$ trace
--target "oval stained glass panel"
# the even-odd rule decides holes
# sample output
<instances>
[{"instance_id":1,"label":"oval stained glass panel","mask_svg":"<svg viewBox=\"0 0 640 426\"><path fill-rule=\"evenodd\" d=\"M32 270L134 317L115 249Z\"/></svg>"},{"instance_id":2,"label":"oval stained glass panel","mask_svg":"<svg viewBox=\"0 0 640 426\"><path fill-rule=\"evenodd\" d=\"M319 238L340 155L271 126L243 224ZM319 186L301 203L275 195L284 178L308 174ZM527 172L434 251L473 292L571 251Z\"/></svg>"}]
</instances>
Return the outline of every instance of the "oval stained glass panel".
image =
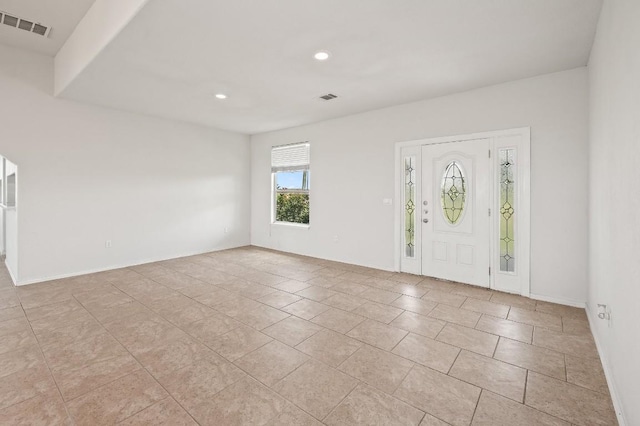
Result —
<instances>
[{"instance_id":1,"label":"oval stained glass panel","mask_svg":"<svg viewBox=\"0 0 640 426\"><path fill-rule=\"evenodd\" d=\"M458 223L462 216L465 207L467 186L466 185L466 179L463 170L458 162L452 161L445 169L442 179L441 188L441 205L444 216L449 224L454 225Z\"/></svg>"}]
</instances>

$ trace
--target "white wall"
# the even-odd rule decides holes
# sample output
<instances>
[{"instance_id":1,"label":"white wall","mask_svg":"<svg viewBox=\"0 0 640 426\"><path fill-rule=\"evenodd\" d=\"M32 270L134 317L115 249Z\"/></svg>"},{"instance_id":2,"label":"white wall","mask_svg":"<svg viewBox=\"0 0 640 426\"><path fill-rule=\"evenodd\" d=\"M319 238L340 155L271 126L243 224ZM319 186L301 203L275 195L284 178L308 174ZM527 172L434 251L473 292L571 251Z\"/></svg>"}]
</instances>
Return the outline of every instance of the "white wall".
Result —
<instances>
[{"instance_id":1,"label":"white wall","mask_svg":"<svg viewBox=\"0 0 640 426\"><path fill-rule=\"evenodd\" d=\"M640 163L640 28L640 3L636 0L609 0L604 4L589 65L590 93L590 220L588 308L592 322L592 328L599 345L612 390L621 403L617 408L619 412L623 411L627 425L640 425L640 334L638 330L640 307L640 189L640 175L637 168ZM611 326L596 317L597 303L608 304L612 311Z\"/></svg>"},{"instance_id":2,"label":"white wall","mask_svg":"<svg viewBox=\"0 0 640 426\"><path fill-rule=\"evenodd\" d=\"M267 247L390 270L394 265L394 249L393 206L382 205L382 199L394 197L394 144L400 141L531 126L532 225L531 284L532 294L570 303L586 302L587 240L587 141L588 100L586 67L509 83L445 97L383 109L300 127L252 136L252 244ZM307 230L270 225L270 146L307 140L311 142L311 227ZM338 235L339 243L333 243L333 235Z\"/></svg>"},{"instance_id":3,"label":"white wall","mask_svg":"<svg viewBox=\"0 0 640 426\"><path fill-rule=\"evenodd\" d=\"M53 59L0 45L0 128L0 152L18 165L19 174L18 201L18 281L24 283L60 276L249 244L250 176L249 136L81 104L53 98ZM113 248L105 249L105 240L112 240Z\"/></svg>"}]
</instances>

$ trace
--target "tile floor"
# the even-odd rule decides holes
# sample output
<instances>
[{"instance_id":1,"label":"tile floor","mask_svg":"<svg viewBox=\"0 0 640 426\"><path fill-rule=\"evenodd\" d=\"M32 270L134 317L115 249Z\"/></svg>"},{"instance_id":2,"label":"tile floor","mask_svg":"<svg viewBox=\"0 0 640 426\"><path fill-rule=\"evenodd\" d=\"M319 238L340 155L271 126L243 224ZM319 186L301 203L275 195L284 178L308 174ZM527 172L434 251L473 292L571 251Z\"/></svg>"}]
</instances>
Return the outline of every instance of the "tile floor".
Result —
<instances>
[{"instance_id":1,"label":"tile floor","mask_svg":"<svg viewBox=\"0 0 640 426\"><path fill-rule=\"evenodd\" d=\"M4 270L0 272L0 425L108 424L191 425L448 425L616 425L616 420L598 355L583 310L457 284L247 247L15 288Z\"/></svg>"}]
</instances>

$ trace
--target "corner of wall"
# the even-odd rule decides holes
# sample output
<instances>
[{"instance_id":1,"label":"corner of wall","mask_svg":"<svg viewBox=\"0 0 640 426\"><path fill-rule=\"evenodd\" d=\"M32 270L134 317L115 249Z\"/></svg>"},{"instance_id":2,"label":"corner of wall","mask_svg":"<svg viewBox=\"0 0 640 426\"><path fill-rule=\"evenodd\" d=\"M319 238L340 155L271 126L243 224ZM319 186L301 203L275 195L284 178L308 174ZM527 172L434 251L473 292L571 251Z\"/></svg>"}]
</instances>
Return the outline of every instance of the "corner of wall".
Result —
<instances>
[{"instance_id":1,"label":"corner of wall","mask_svg":"<svg viewBox=\"0 0 640 426\"><path fill-rule=\"evenodd\" d=\"M593 305L588 302L586 305L586 311L590 329L594 339L595 343L601 362L606 379L609 391L619 425L620 426L626 426L625 418L622 404L613 374L611 370L608 356L598 336L598 333L594 332L597 323L592 312L595 312L591 308Z\"/></svg>"}]
</instances>

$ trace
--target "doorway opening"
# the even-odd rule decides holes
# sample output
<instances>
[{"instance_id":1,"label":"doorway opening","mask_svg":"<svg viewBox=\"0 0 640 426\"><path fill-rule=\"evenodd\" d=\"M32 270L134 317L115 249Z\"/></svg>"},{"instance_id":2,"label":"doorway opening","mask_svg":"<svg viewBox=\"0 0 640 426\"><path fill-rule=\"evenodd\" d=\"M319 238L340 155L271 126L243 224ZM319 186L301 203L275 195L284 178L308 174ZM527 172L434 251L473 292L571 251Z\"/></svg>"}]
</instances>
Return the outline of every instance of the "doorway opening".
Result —
<instances>
[{"instance_id":1,"label":"doorway opening","mask_svg":"<svg viewBox=\"0 0 640 426\"><path fill-rule=\"evenodd\" d=\"M18 261L17 260L17 188L18 181L17 176L18 169L16 165L1 155L0 158L0 255L5 262L15 284L16 281Z\"/></svg>"},{"instance_id":2,"label":"doorway opening","mask_svg":"<svg viewBox=\"0 0 640 426\"><path fill-rule=\"evenodd\" d=\"M418 140L396 143L396 200L396 270L529 296L530 286L530 128L499 131Z\"/></svg>"}]
</instances>

